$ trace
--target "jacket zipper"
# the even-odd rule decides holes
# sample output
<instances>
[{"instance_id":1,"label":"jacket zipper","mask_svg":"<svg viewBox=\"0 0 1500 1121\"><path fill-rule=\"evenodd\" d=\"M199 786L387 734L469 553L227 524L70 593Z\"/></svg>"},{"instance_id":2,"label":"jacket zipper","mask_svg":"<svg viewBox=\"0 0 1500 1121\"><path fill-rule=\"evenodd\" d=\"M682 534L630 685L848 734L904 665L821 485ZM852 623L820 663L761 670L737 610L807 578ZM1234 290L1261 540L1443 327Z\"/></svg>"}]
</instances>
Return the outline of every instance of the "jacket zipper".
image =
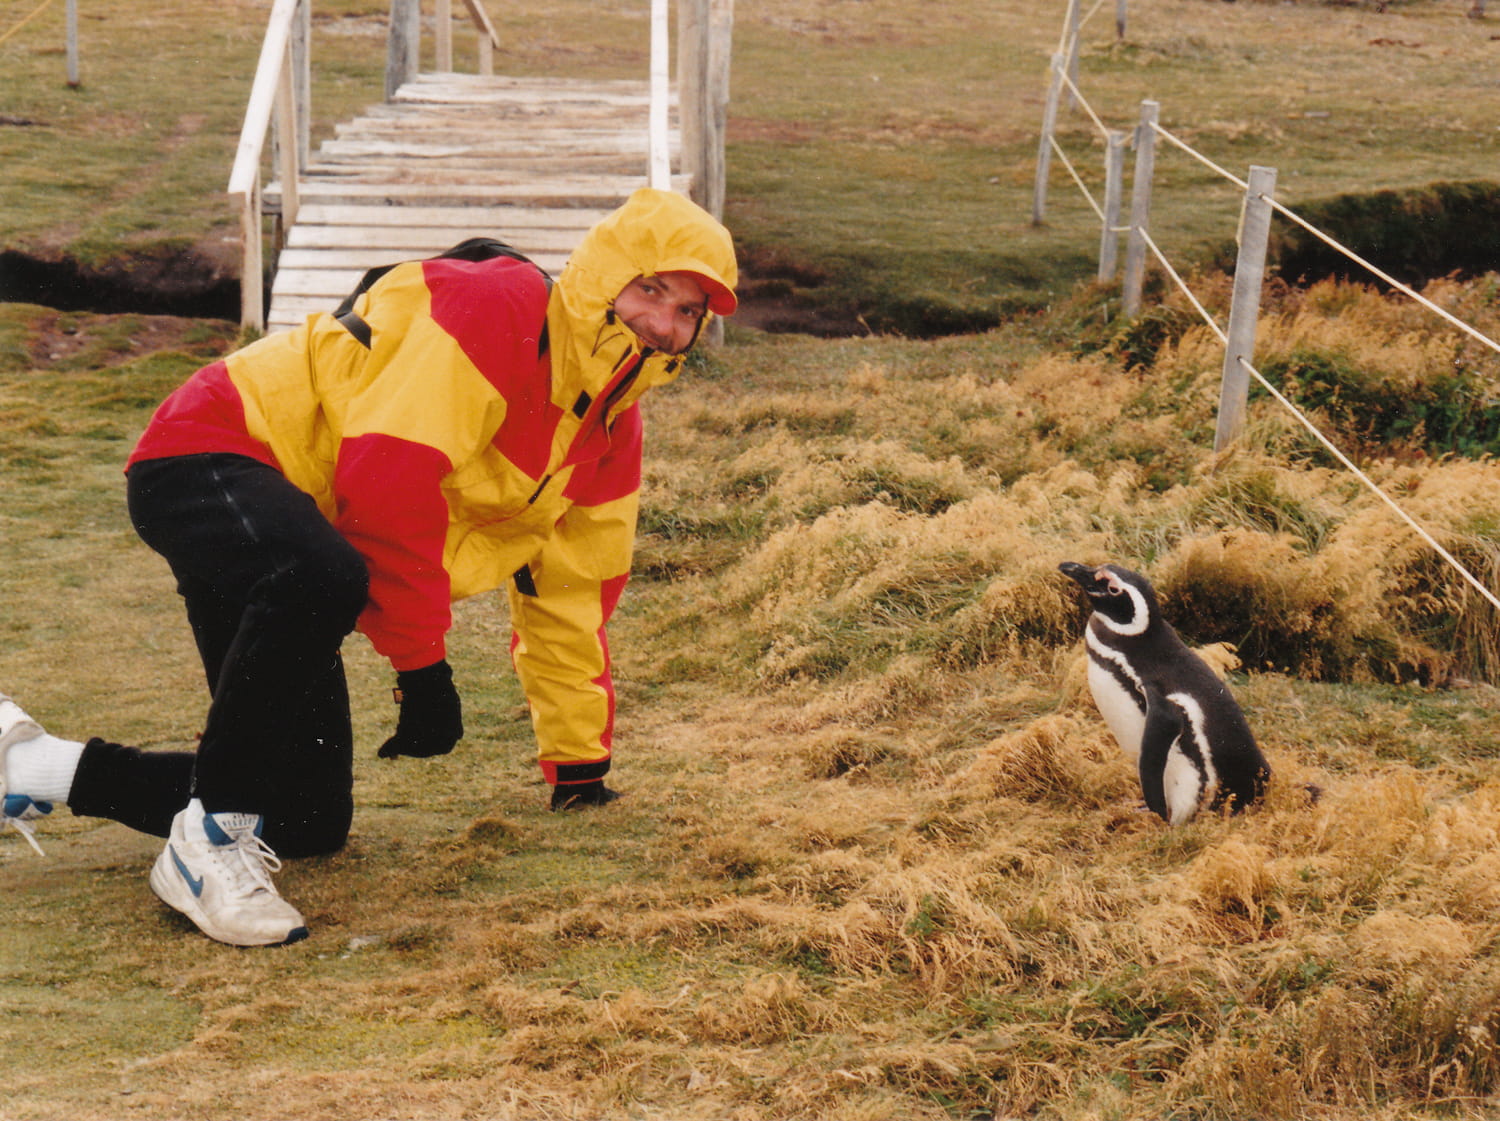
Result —
<instances>
[{"instance_id":1,"label":"jacket zipper","mask_svg":"<svg viewBox=\"0 0 1500 1121\"><path fill-rule=\"evenodd\" d=\"M639 374L649 353L642 354L631 368L625 373L608 393L599 407L599 423L606 425L609 412L634 382ZM534 505L552 478L552 473L544 476L528 500L528 505Z\"/></svg>"}]
</instances>

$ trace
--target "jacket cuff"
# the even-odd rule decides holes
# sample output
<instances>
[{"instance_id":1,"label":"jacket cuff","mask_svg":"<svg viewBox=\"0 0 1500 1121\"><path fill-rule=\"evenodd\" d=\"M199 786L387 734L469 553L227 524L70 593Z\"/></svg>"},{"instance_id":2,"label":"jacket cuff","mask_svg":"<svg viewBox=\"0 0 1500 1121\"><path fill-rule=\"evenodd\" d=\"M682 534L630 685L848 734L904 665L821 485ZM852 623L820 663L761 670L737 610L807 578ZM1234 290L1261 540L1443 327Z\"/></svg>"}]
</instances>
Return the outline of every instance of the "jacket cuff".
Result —
<instances>
[{"instance_id":1,"label":"jacket cuff","mask_svg":"<svg viewBox=\"0 0 1500 1121\"><path fill-rule=\"evenodd\" d=\"M584 763L557 763L544 761L540 764L546 781L552 785L571 785L601 780L610 770L611 760L607 757L601 760Z\"/></svg>"},{"instance_id":2,"label":"jacket cuff","mask_svg":"<svg viewBox=\"0 0 1500 1121\"><path fill-rule=\"evenodd\" d=\"M397 673L422 669L446 659L445 643L440 642L416 651L389 655L389 662Z\"/></svg>"}]
</instances>

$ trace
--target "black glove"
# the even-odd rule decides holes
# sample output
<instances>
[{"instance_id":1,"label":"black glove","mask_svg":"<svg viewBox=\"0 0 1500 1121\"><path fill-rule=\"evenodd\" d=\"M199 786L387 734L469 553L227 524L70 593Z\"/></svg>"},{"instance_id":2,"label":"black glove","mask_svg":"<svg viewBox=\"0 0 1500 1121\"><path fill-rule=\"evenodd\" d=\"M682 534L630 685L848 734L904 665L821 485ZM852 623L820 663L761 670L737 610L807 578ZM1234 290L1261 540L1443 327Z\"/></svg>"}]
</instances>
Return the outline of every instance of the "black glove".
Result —
<instances>
[{"instance_id":1,"label":"black glove","mask_svg":"<svg viewBox=\"0 0 1500 1121\"><path fill-rule=\"evenodd\" d=\"M400 708L396 731L377 752L380 758L391 758L400 756L429 757L449 753L463 734L461 702L453 681L450 665L444 660L420 669L398 672L394 696Z\"/></svg>"}]
</instances>

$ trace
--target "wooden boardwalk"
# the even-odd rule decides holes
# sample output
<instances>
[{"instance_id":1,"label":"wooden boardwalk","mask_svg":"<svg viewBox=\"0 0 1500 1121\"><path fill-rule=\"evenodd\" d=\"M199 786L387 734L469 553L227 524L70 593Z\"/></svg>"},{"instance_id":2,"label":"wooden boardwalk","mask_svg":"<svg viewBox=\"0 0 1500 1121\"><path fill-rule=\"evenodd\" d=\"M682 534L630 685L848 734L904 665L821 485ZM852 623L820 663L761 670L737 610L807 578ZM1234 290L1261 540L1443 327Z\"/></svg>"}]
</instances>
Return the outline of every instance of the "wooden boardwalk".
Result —
<instances>
[{"instance_id":1,"label":"wooden boardwalk","mask_svg":"<svg viewBox=\"0 0 1500 1121\"><path fill-rule=\"evenodd\" d=\"M374 106L321 145L300 180L300 206L277 262L266 321L267 332L299 325L308 313L333 309L368 267L435 254L470 236L495 236L530 256L555 276L585 231L648 180L648 81L572 81L443 73L423 75L400 87L391 101ZM673 167L679 142L674 105L671 117ZM273 183L266 195L280 197ZM673 184L685 191L685 178Z\"/></svg>"}]
</instances>

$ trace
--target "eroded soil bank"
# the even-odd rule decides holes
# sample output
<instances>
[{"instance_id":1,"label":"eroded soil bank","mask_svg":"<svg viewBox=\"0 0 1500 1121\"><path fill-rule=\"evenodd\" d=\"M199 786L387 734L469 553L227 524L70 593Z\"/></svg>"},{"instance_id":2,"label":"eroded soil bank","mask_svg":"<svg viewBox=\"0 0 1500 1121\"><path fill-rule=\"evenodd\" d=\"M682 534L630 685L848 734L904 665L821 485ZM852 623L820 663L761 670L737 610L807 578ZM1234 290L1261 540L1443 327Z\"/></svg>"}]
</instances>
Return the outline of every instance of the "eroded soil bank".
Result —
<instances>
[{"instance_id":1,"label":"eroded soil bank","mask_svg":"<svg viewBox=\"0 0 1500 1121\"><path fill-rule=\"evenodd\" d=\"M1437 277L1500 271L1500 182L1435 183L1424 188L1339 196L1306 204L1299 212L1306 221L1403 282L1417 286ZM9 249L0 251L0 302L32 303L60 310L238 320L239 284L234 263L221 245L209 246L162 246L88 265L70 255L32 255ZM900 294L852 290L833 272L791 262L783 253L749 250L742 253L741 308L735 323L767 331L840 338L882 332L925 338L980 331L997 326L1008 316L1006 308L981 309L916 302ZM1364 269L1308 232L1278 218L1270 247L1271 271L1299 287L1330 275L1378 284ZM1203 263L1229 271L1234 265L1233 245L1227 245Z\"/></svg>"}]
</instances>

